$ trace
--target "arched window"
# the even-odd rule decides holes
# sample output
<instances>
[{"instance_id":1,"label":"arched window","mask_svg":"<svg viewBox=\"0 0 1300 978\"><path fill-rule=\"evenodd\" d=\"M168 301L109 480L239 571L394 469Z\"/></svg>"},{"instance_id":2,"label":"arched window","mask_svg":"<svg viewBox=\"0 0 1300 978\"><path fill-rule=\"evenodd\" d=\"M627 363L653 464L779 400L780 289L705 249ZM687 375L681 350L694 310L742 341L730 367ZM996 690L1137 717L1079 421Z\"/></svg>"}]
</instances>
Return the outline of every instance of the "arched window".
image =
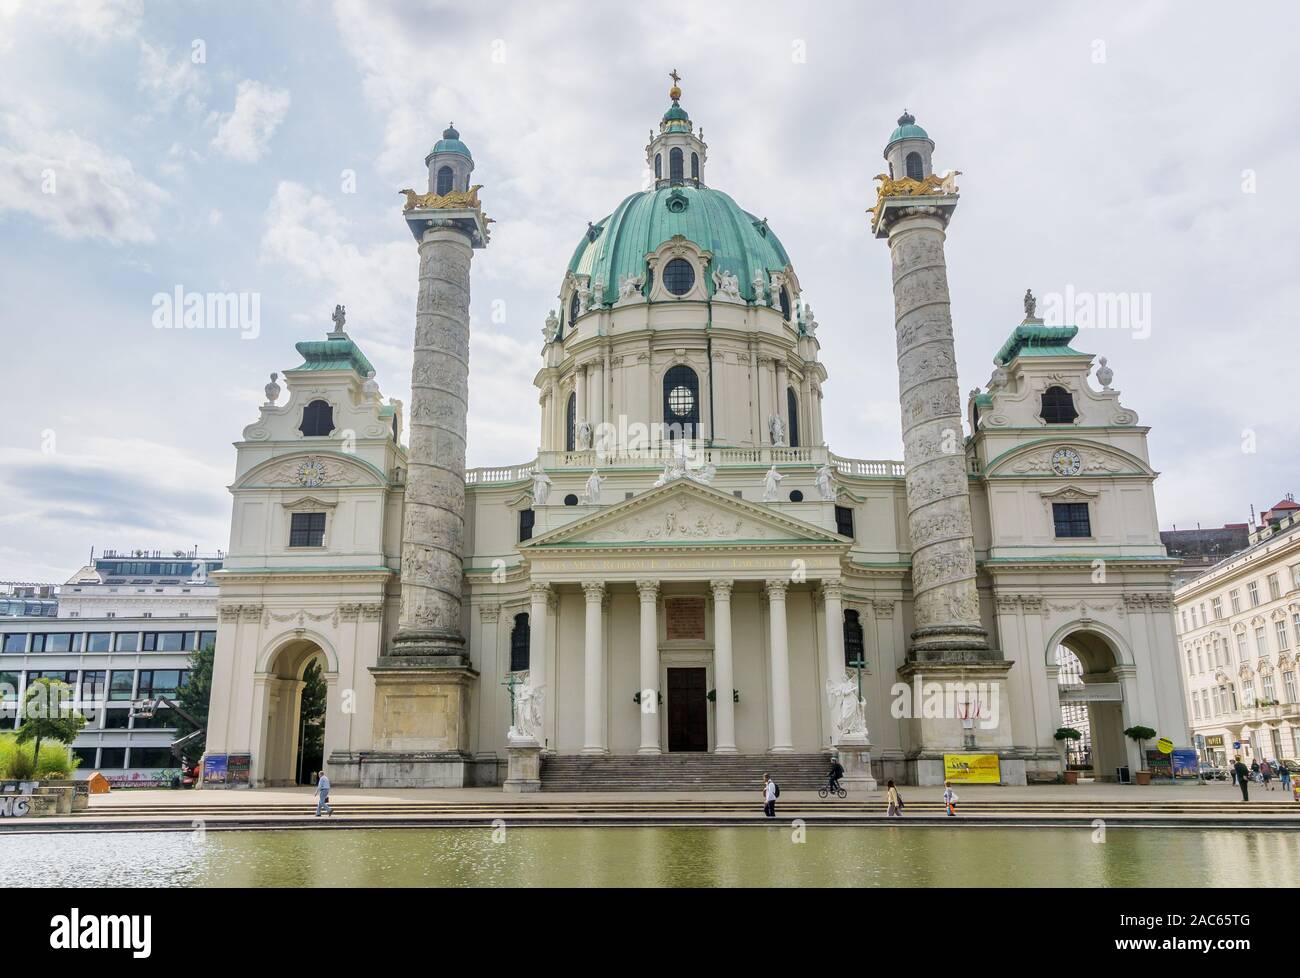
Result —
<instances>
[{"instance_id":1,"label":"arched window","mask_svg":"<svg viewBox=\"0 0 1300 978\"><path fill-rule=\"evenodd\" d=\"M853 669L860 662L865 663L863 631L859 614L856 610L844 610L843 615L844 650L846 668Z\"/></svg>"},{"instance_id":2,"label":"arched window","mask_svg":"<svg viewBox=\"0 0 1300 978\"><path fill-rule=\"evenodd\" d=\"M575 322L579 315L580 311L580 298L576 288L571 295L569 307L569 321L571 325Z\"/></svg>"},{"instance_id":3,"label":"arched window","mask_svg":"<svg viewBox=\"0 0 1300 978\"><path fill-rule=\"evenodd\" d=\"M917 152L910 152L905 159L906 176L911 179L918 181L924 179L922 156Z\"/></svg>"},{"instance_id":4,"label":"arched window","mask_svg":"<svg viewBox=\"0 0 1300 978\"><path fill-rule=\"evenodd\" d=\"M779 296L779 302L783 317L785 320L789 321L791 317L791 304L788 290L783 286L780 291Z\"/></svg>"},{"instance_id":5,"label":"arched window","mask_svg":"<svg viewBox=\"0 0 1300 978\"><path fill-rule=\"evenodd\" d=\"M661 154L656 154L654 162L654 171L655 179L658 180L662 178L662 158Z\"/></svg>"},{"instance_id":6,"label":"arched window","mask_svg":"<svg viewBox=\"0 0 1300 978\"><path fill-rule=\"evenodd\" d=\"M566 421L565 450L569 452L575 451L576 439L576 392L569 395L566 407Z\"/></svg>"},{"instance_id":7,"label":"arched window","mask_svg":"<svg viewBox=\"0 0 1300 978\"><path fill-rule=\"evenodd\" d=\"M663 282L666 289L674 295L679 296L686 294L692 289L695 281L695 271L693 265L685 259L675 258L668 262L663 272Z\"/></svg>"},{"instance_id":8,"label":"arched window","mask_svg":"<svg viewBox=\"0 0 1300 978\"><path fill-rule=\"evenodd\" d=\"M693 181L698 184L700 174L699 169L699 159L698 154L693 152L691 155L691 176Z\"/></svg>"},{"instance_id":9,"label":"arched window","mask_svg":"<svg viewBox=\"0 0 1300 978\"><path fill-rule=\"evenodd\" d=\"M314 400L308 404L304 410L302 422L299 430L305 436L328 436L334 429L332 414L332 408L329 403L323 400Z\"/></svg>"},{"instance_id":10,"label":"arched window","mask_svg":"<svg viewBox=\"0 0 1300 978\"><path fill-rule=\"evenodd\" d=\"M1073 398L1070 392L1061 386L1052 386L1043 391L1041 402L1041 416L1045 423L1052 424L1068 424L1074 422L1078 415L1073 402Z\"/></svg>"},{"instance_id":11,"label":"arched window","mask_svg":"<svg viewBox=\"0 0 1300 978\"><path fill-rule=\"evenodd\" d=\"M530 667L530 627L529 616L526 612L515 615L511 636L510 671L515 672L527 671Z\"/></svg>"},{"instance_id":12,"label":"arched window","mask_svg":"<svg viewBox=\"0 0 1300 978\"><path fill-rule=\"evenodd\" d=\"M787 388L787 411L789 422L788 441L789 447L800 447L800 439L798 399L793 388Z\"/></svg>"},{"instance_id":13,"label":"arched window","mask_svg":"<svg viewBox=\"0 0 1300 978\"><path fill-rule=\"evenodd\" d=\"M450 192L453 188L453 170L448 166L443 166L437 171L436 180L436 193L441 196Z\"/></svg>"},{"instance_id":14,"label":"arched window","mask_svg":"<svg viewBox=\"0 0 1300 978\"><path fill-rule=\"evenodd\" d=\"M681 148L673 148L670 152L670 182L675 185L683 182L683 154Z\"/></svg>"},{"instance_id":15,"label":"arched window","mask_svg":"<svg viewBox=\"0 0 1300 978\"><path fill-rule=\"evenodd\" d=\"M675 365L666 372L663 383L664 401L663 416L669 438L696 438L700 419L698 378L694 370L684 365Z\"/></svg>"}]
</instances>

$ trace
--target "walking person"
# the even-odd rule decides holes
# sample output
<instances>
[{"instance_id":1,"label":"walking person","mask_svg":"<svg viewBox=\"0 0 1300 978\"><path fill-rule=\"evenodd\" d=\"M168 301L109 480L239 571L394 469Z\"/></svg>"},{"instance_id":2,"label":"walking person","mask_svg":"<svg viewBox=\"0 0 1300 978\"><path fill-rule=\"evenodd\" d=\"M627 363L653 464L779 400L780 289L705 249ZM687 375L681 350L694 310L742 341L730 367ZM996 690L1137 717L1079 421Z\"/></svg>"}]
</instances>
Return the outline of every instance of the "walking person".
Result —
<instances>
[{"instance_id":1,"label":"walking person","mask_svg":"<svg viewBox=\"0 0 1300 978\"><path fill-rule=\"evenodd\" d=\"M1241 790L1243 802L1249 802L1248 787L1250 776L1250 771L1238 755L1234 760L1233 771Z\"/></svg>"},{"instance_id":2,"label":"walking person","mask_svg":"<svg viewBox=\"0 0 1300 978\"><path fill-rule=\"evenodd\" d=\"M779 795L779 789L775 781L770 778L769 774L765 773L763 777L764 783L764 813L766 817L774 818L776 813L775 808L776 800Z\"/></svg>"},{"instance_id":3,"label":"walking person","mask_svg":"<svg viewBox=\"0 0 1300 978\"><path fill-rule=\"evenodd\" d=\"M951 781L946 781L943 796L943 800L947 811L947 815L951 817L956 817L955 807L958 797L952 788Z\"/></svg>"},{"instance_id":4,"label":"walking person","mask_svg":"<svg viewBox=\"0 0 1300 978\"><path fill-rule=\"evenodd\" d=\"M1265 760L1260 766L1260 773L1262 777L1265 790L1274 790L1272 783L1273 769L1269 761Z\"/></svg>"},{"instance_id":5,"label":"walking person","mask_svg":"<svg viewBox=\"0 0 1300 978\"><path fill-rule=\"evenodd\" d=\"M892 817L901 817L902 813L903 803L896 786L894 780L887 780L887 816Z\"/></svg>"},{"instance_id":6,"label":"walking person","mask_svg":"<svg viewBox=\"0 0 1300 978\"><path fill-rule=\"evenodd\" d=\"M1289 793L1291 790L1291 779L1292 781L1291 771L1284 760L1279 763L1279 777L1281 782L1282 790Z\"/></svg>"},{"instance_id":7,"label":"walking person","mask_svg":"<svg viewBox=\"0 0 1300 978\"><path fill-rule=\"evenodd\" d=\"M332 816L332 807L328 804L329 798L330 782L325 772L321 771L316 784L317 806L315 816L320 817L323 810L325 814Z\"/></svg>"}]
</instances>

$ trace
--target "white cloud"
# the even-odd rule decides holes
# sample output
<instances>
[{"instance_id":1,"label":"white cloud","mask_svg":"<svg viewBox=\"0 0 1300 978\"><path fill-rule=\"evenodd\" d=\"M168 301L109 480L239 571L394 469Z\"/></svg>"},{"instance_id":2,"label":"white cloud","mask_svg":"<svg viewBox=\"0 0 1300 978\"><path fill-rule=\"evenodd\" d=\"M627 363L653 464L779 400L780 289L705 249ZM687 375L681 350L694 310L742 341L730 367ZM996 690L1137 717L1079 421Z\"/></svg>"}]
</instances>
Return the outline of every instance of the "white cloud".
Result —
<instances>
[{"instance_id":1,"label":"white cloud","mask_svg":"<svg viewBox=\"0 0 1300 978\"><path fill-rule=\"evenodd\" d=\"M61 237L76 240L96 238L115 244L150 242L155 238L151 223L158 205L169 197L165 191L135 171L131 161L108 151L72 132L40 129L18 114L0 113L0 214L6 210L35 216Z\"/></svg>"},{"instance_id":2,"label":"white cloud","mask_svg":"<svg viewBox=\"0 0 1300 978\"><path fill-rule=\"evenodd\" d=\"M140 43L139 89L150 101L145 114L160 114L169 111L178 100L183 98L186 109L192 112L202 111L203 97L207 89L207 82L200 68L184 55L173 61L167 48L142 39Z\"/></svg>"},{"instance_id":3,"label":"white cloud","mask_svg":"<svg viewBox=\"0 0 1300 978\"><path fill-rule=\"evenodd\" d=\"M268 151L268 143L287 114L290 104L290 94L287 90L273 88L256 81L246 79L238 83L234 110L230 113L220 115L217 135L212 142L212 148L218 153L236 161L251 163L258 161Z\"/></svg>"},{"instance_id":4,"label":"white cloud","mask_svg":"<svg viewBox=\"0 0 1300 978\"><path fill-rule=\"evenodd\" d=\"M82 44L93 44L118 40L136 35L139 28L143 9L142 0L0 0L0 38L7 37L12 41L19 36L21 28L30 26L72 37Z\"/></svg>"}]
</instances>

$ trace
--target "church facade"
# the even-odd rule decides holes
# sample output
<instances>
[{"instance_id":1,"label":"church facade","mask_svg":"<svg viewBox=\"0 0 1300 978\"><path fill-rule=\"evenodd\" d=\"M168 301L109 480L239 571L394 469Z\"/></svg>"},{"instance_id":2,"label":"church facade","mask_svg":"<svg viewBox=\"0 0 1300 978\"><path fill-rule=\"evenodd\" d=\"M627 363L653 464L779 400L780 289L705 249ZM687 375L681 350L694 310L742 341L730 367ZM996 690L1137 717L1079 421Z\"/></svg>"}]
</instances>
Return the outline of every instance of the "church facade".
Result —
<instances>
[{"instance_id":1,"label":"church facade","mask_svg":"<svg viewBox=\"0 0 1300 978\"><path fill-rule=\"evenodd\" d=\"M469 150L451 127L428 155L429 193L406 192L404 215L421 255L411 407L382 399L373 370L337 311L334 331L296 347L304 362L267 386L267 402L237 444L230 551L222 571L208 752L251 754L254 784L294 780L304 668L320 660L328 687L324 737L327 770L335 784L535 787L566 754L590 758L591 777L620 758L691 754L806 757L811 766L836 751L855 782L942 783L946 755L983 756L1004 784L1056 778L1064 767L1057 732L1064 702L1087 702L1095 770L1104 777L1141 760L1123 729L1144 724L1182 744L1188 725L1177 673L1170 561L1159 538L1145 428L1113 387L1110 367L1071 347L1076 329L1043 325L1028 294L1022 322L1011 322L987 386L959 395L942 243L959 196L954 177L933 175L930 136L906 113L889 139L870 230L891 249L905 459L866 460L835 454L822 436L823 338L791 259L770 227L706 181L707 148L673 87L670 106L645 149L654 187L632 194L583 234L560 280L557 309L546 317L536 387L541 423L537 457L519 464L465 470L469 282L473 252L490 244ZM1060 647L1080 658L1083 684L1058 683Z\"/></svg>"}]
</instances>

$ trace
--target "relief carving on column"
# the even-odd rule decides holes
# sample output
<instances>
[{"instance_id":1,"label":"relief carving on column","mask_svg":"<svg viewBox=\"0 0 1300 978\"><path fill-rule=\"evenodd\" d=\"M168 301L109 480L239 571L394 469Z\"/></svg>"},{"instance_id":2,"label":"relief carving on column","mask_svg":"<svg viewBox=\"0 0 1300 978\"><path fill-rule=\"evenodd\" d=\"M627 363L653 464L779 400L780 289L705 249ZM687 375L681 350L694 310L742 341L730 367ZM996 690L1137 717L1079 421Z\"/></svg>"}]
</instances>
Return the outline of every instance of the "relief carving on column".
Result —
<instances>
[{"instance_id":1,"label":"relief carving on column","mask_svg":"<svg viewBox=\"0 0 1300 978\"><path fill-rule=\"evenodd\" d=\"M877 599L872 602L876 618L883 620L893 618L894 610L894 601L886 599Z\"/></svg>"}]
</instances>

